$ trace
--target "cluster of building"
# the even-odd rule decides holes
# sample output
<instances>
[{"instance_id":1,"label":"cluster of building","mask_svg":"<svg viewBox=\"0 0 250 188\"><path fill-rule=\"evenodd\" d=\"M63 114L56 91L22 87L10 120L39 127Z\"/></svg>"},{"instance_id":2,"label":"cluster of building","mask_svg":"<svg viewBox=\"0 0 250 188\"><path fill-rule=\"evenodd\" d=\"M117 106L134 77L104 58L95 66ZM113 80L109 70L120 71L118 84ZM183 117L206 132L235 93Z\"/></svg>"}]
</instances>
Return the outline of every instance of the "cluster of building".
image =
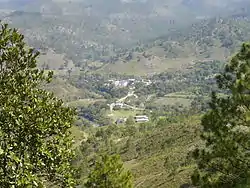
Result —
<instances>
[{"instance_id":1,"label":"cluster of building","mask_svg":"<svg viewBox=\"0 0 250 188\"><path fill-rule=\"evenodd\" d=\"M107 81L109 82L105 84L108 85L108 86L112 84L113 85L116 87L125 87L132 86L132 87L137 83L144 83L146 85L151 85L152 83L152 81L150 80L143 80L145 79L139 80L134 79L118 80L112 80L112 79Z\"/></svg>"},{"instance_id":2,"label":"cluster of building","mask_svg":"<svg viewBox=\"0 0 250 188\"><path fill-rule=\"evenodd\" d=\"M145 115L136 115L138 116L134 116L134 119L135 123L142 123L149 122L149 117ZM118 118L115 123L118 124L124 124L127 120L127 118Z\"/></svg>"}]
</instances>

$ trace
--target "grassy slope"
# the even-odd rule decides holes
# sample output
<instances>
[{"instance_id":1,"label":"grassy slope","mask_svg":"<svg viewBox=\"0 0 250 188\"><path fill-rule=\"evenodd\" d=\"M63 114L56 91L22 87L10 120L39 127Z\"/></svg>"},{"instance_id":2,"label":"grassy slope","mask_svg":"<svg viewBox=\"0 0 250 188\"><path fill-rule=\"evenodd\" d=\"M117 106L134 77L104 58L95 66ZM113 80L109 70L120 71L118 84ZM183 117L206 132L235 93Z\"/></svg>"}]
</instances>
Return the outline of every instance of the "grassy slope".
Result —
<instances>
[{"instance_id":1,"label":"grassy slope","mask_svg":"<svg viewBox=\"0 0 250 188\"><path fill-rule=\"evenodd\" d=\"M115 147L120 148L118 151L123 159L125 168L131 170L134 177L135 188L176 188L185 183L190 183L190 177L194 167L192 162L187 157L188 153L194 149L194 147L201 144L199 136L200 130L200 116L191 116L187 117L180 117L176 119L178 123L165 123L161 125L155 126L149 124L146 126L147 132L140 131L137 133L128 137L121 134L117 133L128 126L119 126L119 129L113 129L114 133L109 138L114 141ZM77 141L76 147L81 143L81 136L85 135L82 139L86 138L86 132L81 134L81 130L74 128L73 133ZM131 147L135 146L135 148L127 150L122 148L126 148L127 138L133 139ZM139 130L141 126L137 125L135 127ZM104 129L109 129L109 127L104 127ZM103 146L106 147L105 141ZM91 151L93 146L90 146ZM94 155L90 153L89 156ZM101 140L98 141L100 144Z\"/></svg>"},{"instance_id":2,"label":"grassy slope","mask_svg":"<svg viewBox=\"0 0 250 188\"><path fill-rule=\"evenodd\" d=\"M191 63L192 61L196 59L195 57L191 58L178 58L174 59L168 58L158 57L156 56L151 59L141 58L142 59L138 62L134 59L130 61L126 62L117 62L113 64L107 64L97 71L100 72L112 72L130 75L145 76L149 74L155 73L159 73L165 71L174 71L180 69L184 65Z\"/></svg>"},{"instance_id":3,"label":"grassy slope","mask_svg":"<svg viewBox=\"0 0 250 188\"><path fill-rule=\"evenodd\" d=\"M53 81L48 85L46 86L46 90L47 89L52 92L58 97L64 100L65 102L78 99L79 98L84 98L86 94L87 91L82 90L84 89L79 89L75 87L69 83L65 80L61 78L57 77L55 77Z\"/></svg>"},{"instance_id":4,"label":"grassy slope","mask_svg":"<svg viewBox=\"0 0 250 188\"><path fill-rule=\"evenodd\" d=\"M192 172L192 166L186 159L187 153L192 150L193 147L201 142L198 136L200 128L199 123L200 125L199 117L189 117L189 118L180 120L180 123L173 124L167 125L148 135L143 138L143 140L138 140L138 142L143 142L147 143L150 151L151 145L163 145L162 149L157 150L151 153L149 150L150 154L138 160L126 161L126 166L132 170L135 180L136 187L145 188L153 187L158 188L176 188L182 184L190 182L190 176ZM167 158L167 162L164 160Z\"/></svg>"}]
</instances>

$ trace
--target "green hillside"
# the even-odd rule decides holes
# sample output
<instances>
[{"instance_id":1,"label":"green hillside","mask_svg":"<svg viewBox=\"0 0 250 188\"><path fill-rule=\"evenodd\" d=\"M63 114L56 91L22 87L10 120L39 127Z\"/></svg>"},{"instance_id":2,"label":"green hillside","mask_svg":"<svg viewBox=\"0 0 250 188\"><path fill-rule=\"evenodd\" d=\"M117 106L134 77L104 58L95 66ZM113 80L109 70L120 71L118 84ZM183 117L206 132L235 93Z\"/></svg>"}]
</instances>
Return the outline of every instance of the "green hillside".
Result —
<instances>
[{"instance_id":1,"label":"green hillside","mask_svg":"<svg viewBox=\"0 0 250 188\"><path fill-rule=\"evenodd\" d=\"M176 117L174 121L177 123L172 123L164 119L153 124L148 124L135 126L111 126L92 130L84 130L88 135L88 140L82 144L78 152L81 152L81 148L85 150L80 156L79 161L74 161L77 165L82 167L81 176L81 181L84 181L86 175L89 168L91 168L91 160L94 156L93 154L102 151L106 151L109 153L119 153L125 163L125 167L131 170L135 178L135 187L143 188L144 187L169 187L174 188L178 187L182 184L186 184L190 183L190 175L193 169L193 165L191 161L185 157L197 145L201 143L198 134L200 130L198 116L191 116L184 118ZM98 145L97 149L94 149L94 145Z\"/></svg>"},{"instance_id":2,"label":"green hillside","mask_svg":"<svg viewBox=\"0 0 250 188\"><path fill-rule=\"evenodd\" d=\"M197 22L188 27L186 27L181 30L176 30L164 36L158 38L158 39L136 47L121 54L119 60L108 65L104 65L101 69L102 72L117 72L129 74L129 73L141 75L171 70L181 69L189 64L191 64L196 61L205 61L216 60L225 61L238 49L242 42L249 40L250 36L250 20L248 16L243 15L241 16L237 15L236 17L231 16L229 17L221 17L213 18Z\"/></svg>"},{"instance_id":3,"label":"green hillside","mask_svg":"<svg viewBox=\"0 0 250 188\"><path fill-rule=\"evenodd\" d=\"M170 65L165 65L169 60L161 57L166 56L172 58L179 56L192 56L194 54L200 57L200 52L206 57L213 53L216 57L219 56L215 51L219 48L212 48L205 55L203 51L207 51L206 43L217 44L218 40L205 39L199 38L201 36L211 35L212 30L217 27L223 28L221 32L227 32L226 25L231 24L238 28L236 23L228 23L227 19L221 24L209 19L219 15L223 16L245 14L249 13L246 0L232 1L225 2L219 1L212 3L206 0L199 1L170 0L140 1L130 2L114 0L105 3L105 1L94 0L76 1L56 1L51 0L41 1L37 1L19 3L8 1L9 9L5 8L1 9L6 14L0 15L0 19L18 28L26 37L27 42L31 45L39 49L48 48L52 49L59 54L65 54L68 59L72 60L77 67L85 68L94 61L100 61L105 64L113 63L122 64L119 62L128 61L123 56L130 52L132 48L139 43L141 48L148 48L143 46L148 40L152 40L156 42L149 42L149 46L156 45L154 48L148 50L158 57L158 50L160 54L160 60L153 60L143 59L140 54L134 54L142 59L142 65L136 65L135 69L151 69L149 68L142 68L151 63L154 71L158 72L160 68L166 69L174 67ZM164 36L168 37L159 41L165 43L160 48L158 42L154 39L160 36ZM133 66L135 58L125 70L130 72ZM198 21L193 30L188 26ZM224 45L228 46L231 41L221 41ZM200 18L206 18L209 20L199 22ZM104 70L110 70L108 65ZM206 31L201 34L201 29ZM203 42L197 40L208 40ZM177 41L175 37L180 37ZM150 70L145 70L145 72L150 72ZM162 50L165 50L162 55Z\"/></svg>"}]
</instances>

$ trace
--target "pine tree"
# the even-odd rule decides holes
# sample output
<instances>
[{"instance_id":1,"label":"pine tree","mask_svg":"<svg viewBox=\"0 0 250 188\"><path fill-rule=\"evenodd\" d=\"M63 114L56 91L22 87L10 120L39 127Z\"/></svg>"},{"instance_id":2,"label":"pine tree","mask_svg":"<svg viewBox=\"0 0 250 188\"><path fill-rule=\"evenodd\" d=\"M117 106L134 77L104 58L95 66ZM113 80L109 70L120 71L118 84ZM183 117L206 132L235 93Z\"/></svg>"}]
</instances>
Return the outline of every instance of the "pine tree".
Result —
<instances>
[{"instance_id":1,"label":"pine tree","mask_svg":"<svg viewBox=\"0 0 250 188\"><path fill-rule=\"evenodd\" d=\"M62 187L74 187L74 182L70 165L72 155L72 143L69 130L74 121L75 111L63 106L63 102L54 97L53 94L41 89L45 83L51 82L52 76L51 71L48 75L36 68L36 59L39 54L26 46L23 35L19 34L17 30L9 28L7 24L0 24L0 120L0 187L8 188L13 187L44 187L48 182L56 184Z\"/></svg>"},{"instance_id":2,"label":"pine tree","mask_svg":"<svg viewBox=\"0 0 250 188\"><path fill-rule=\"evenodd\" d=\"M205 143L204 147L197 148L192 154L197 162L197 169L192 177L193 183L201 187L222 188L222 187L229 188L234 186L250 177L250 97L250 43L244 43L241 49L231 60L229 64L227 64L223 73L217 76L217 81L219 88L223 90L226 95L225 97L218 97L217 93L212 93L212 97L210 105L211 109L202 119L203 132L201 136Z\"/></svg>"},{"instance_id":3,"label":"pine tree","mask_svg":"<svg viewBox=\"0 0 250 188\"><path fill-rule=\"evenodd\" d=\"M130 172L124 170L122 161L118 155L110 155L112 156L105 155L101 155L100 158L96 162L94 169L89 175L87 183L85 184L86 188L131 188L133 187L132 180L132 176Z\"/></svg>"}]
</instances>

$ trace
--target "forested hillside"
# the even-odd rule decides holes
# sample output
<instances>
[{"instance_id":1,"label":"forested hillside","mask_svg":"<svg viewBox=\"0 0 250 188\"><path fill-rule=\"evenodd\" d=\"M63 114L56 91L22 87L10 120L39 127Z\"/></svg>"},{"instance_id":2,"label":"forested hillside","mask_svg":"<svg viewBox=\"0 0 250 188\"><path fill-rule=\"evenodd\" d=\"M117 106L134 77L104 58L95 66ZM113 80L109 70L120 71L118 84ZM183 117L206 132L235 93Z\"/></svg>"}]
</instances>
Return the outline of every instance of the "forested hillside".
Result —
<instances>
[{"instance_id":1,"label":"forested hillside","mask_svg":"<svg viewBox=\"0 0 250 188\"><path fill-rule=\"evenodd\" d=\"M76 65L84 67L92 61L112 62L116 62L123 56L131 51L131 49L134 45L143 44L149 39L154 40L154 38L167 35L167 38L161 42L167 42L163 49L173 48L173 52L169 49L170 53L164 53L171 58L181 54L185 55L194 53L194 50L197 46L203 49L196 49L198 54L202 51L206 51L206 47L200 44L204 42L197 39L207 40L198 37L207 35L211 36L212 31L218 27L219 32L227 32L226 25L234 25L237 23L228 23L226 16L242 14L248 14L247 1L243 0L236 2L230 1L226 3L219 1L215 3L204 0L199 2L195 1L186 1L182 0L174 1L167 0L147 1L125 1L113 0L107 4L103 1L54 1L50 0L42 1L39 0L34 2L27 2L20 4L10 1L7 3L9 8L2 9L3 15L1 19L20 29L24 33L29 44L40 49L52 49L61 54L66 53L68 59L73 60ZM222 25L213 19L204 22L200 21L199 17L209 19L215 16L222 16L225 21ZM190 34L182 39L175 40L179 31ZM195 32L191 31L190 24L198 22L193 29ZM230 41L223 41L223 45L230 45ZM207 39L209 44L218 42ZM169 40L169 37L173 37L175 41ZM191 46L193 50L191 52L188 50ZM233 38L232 32L228 33ZM221 33L220 36L225 34ZM199 10L195 7L199 7ZM190 35L196 35L191 37Z\"/></svg>"},{"instance_id":2,"label":"forested hillside","mask_svg":"<svg viewBox=\"0 0 250 188\"><path fill-rule=\"evenodd\" d=\"M40 13L36 13L14 12L3 20L7 21L10 17L10 22L26 35L28 43L41 50L51 58L56 56L56 54L65 54L64 61L72 60L75 67L81 70L86 70L102 72L117 72L129 74L150 74L164 70L176 68L188 64L193 61L208 59L209 60L224 60L240 47L241 43L249 39L249 32L250 28L249 17L249 13L236 14L232 16L211 18L193 23L180 29L176 28L172 31L166 31L164 35L156 39L139 43L133 47L125 48L119 48L107 38L108 43L103 40L109 35L114 39L123 37L116 36L110 32L106 33L102 30L98 31L101 35L96 35L91 31L85 31L85 28L90 28L90 26L85 24L79 24L77 19L67 16L67 20L62 17L57 17L51 16L45 17ZM64 62L58 65L57 69L62 68L70 69ZM51 54L47 49L53 49L55 54ZM51 65L47 61L49 69L55 65ZM128 36L121 34L127 40ZM87 20L93 24L93 21ZM92 41L91 36L94 37Z\"/></svg>"}]
</instances>

